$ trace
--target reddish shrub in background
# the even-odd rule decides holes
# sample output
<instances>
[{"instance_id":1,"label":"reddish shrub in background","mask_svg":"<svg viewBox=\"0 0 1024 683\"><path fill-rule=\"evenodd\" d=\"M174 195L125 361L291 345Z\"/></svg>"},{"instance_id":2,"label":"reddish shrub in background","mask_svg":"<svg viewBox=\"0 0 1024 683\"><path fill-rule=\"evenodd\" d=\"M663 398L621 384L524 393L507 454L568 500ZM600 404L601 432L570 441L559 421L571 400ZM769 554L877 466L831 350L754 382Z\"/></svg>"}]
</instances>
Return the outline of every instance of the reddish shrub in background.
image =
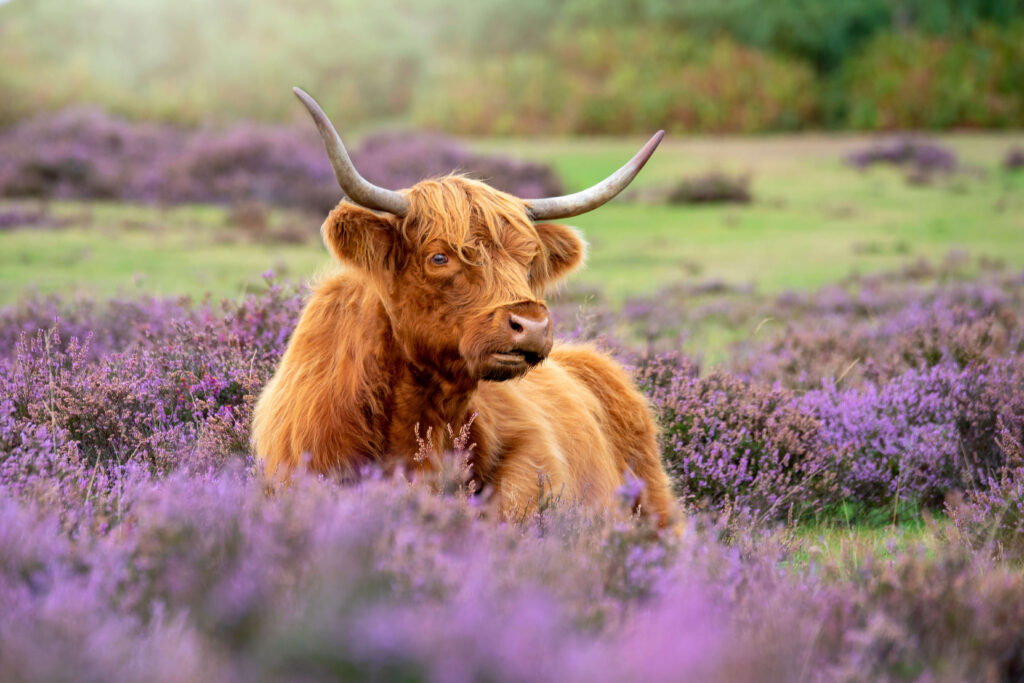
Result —
<instances>
[{"instance_id":1,"label":"reddish shrub in background","mask_svg":"<svg viewBox=\"0 0 1024 683\"><path fill-rule=\"evenodd\" d=\"M552 32L542 51L483 57L449 64L415 104L414 119L426 125L462 133L499 135L550 133L616 134L664 129L686 132L740 132L791 129L816 118L818 108L812 69L800 61L751 49L725 37L709 42L656 26L576 28Z\"/></svg>"}]
</instances>

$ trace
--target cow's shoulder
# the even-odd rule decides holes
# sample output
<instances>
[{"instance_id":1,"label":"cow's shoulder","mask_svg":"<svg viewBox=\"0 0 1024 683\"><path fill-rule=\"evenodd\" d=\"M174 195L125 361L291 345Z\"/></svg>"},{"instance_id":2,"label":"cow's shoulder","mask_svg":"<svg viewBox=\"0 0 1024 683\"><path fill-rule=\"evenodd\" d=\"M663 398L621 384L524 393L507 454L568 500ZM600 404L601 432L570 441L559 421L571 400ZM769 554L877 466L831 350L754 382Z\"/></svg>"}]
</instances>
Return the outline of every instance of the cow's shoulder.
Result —
<instances>
[{"instance_id":1,"label":"cow's shoulder","mask_svg":"<svg viewBox=\"0 0 1024 683\"><path fill-rule=\"evenodd\" d=\"M364 345L369 352L378 345L382 332L388 327L386 315L380 300L367 279L359 271L340 269L325 273L310 284L310 295L293 335L293 346L297 346L295 352L304 353L303 347L309 344L321 346L320 352L339 352L346 351L351 355L356 348Z\"/></svg>"},{"instance_id":2,"label":"cow's shoulder","mask_svg":"<svg viewBox=\"0 0 1024 683\"><path fill-rule=\"evenodd\" d=\"M310 282L310 303L328 307L357 308L376 308L375 303L380 300L373 291L367 277L355 269L343 268L332 268L319 275Z\"/></svg>"},{"instance_id":3,"label":"cow's shoulder","mask_svg":"<svg viewBox=\"0 0 1024 683\"><path fill-rule=\"evenodd\" d=\"M588 344L575 344L559 343L544 361L520 379L503 382L482 382L475 402L496 408L501 415L506 416L516 411L520 403L528 407L531 414L535 411L544 415L564 415L569 404L596 413L623 410L646 410L646 401L635 387L628 371L609 355Z\"/></svg>"},{"instance_id":4,"label":"cow's shoulder","mask_svg":"<svg viewBox=\"0 0 1024 683\"><path fill-rule=\"evenodd\" d=\"M654 425L648 400L637 387L629 371L608 354L586 344L566 344L555 348L548 358L560 366L591 394L602 407L607 421L616 425L616 430L622 433L648 432Z\"/></svg>"},{"instance_id":5,"label":"cow's shoulder","mask_svg":"<svg viewBox=\"0 0 1024 683\"><path fill-rule=\"evenodd\" d=\"M556 364L590 387L597 390L602 394L609 390L614 391L633 391L633 384L629 374L625 368L607 353L600 350L589 344L567 343L555 345L547 360Z\"/></svg>"}]
</instances>

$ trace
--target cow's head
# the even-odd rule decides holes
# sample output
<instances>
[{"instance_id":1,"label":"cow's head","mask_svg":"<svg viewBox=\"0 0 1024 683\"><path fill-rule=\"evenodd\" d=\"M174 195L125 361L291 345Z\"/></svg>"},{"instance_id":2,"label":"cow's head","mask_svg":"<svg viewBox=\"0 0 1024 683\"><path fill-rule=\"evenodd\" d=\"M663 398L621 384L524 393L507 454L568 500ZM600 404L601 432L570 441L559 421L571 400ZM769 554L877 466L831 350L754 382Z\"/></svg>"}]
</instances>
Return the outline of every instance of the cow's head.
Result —
<instances>
[{"instance_id":1,"label":"cow's head","mask_svg":"<svg viewBox=\"0 0 1024 683\"><path fill-rule=\"evenodd\" d=\"M339 183L351 201L344 201L331 212L321 229L327 246L339 260L363 270L375 284L398 341L410 361L455 381L462 379L505 380L520 376L545 358L552 347L552 326L543 291L583 263L586 244L573 228L542 221L579 215L602 205L628 185L650 157L663 135L659 131L630 162L597 186L565 197L523 200L459 175L421 182L401 193L372 185L357 173L336 131L314 100L301 90L294 89L317 123Z\"/></svg>"}]
</instances>

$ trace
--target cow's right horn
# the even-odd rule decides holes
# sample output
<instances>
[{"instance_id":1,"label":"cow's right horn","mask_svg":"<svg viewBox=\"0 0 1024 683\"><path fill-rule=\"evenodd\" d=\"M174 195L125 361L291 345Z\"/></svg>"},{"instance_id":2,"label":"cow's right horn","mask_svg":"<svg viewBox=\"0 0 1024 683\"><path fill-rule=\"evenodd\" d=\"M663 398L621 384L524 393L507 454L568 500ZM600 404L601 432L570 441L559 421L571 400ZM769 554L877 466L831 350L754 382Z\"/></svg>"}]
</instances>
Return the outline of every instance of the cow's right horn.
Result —
<instances>
[{"instance_id":1,"label":"cow's right horn","mask_svg":"<svg viewBox=\"0 0 1024 683\"><path fill-rule=\"evenodd\" d=\"M664 130L657 132L635 156L617 171L601 182L585 190L573 194L556 197L525 200L529 216L535 221L573 217L595 209L613 198L629 185L650 158L664 136Z\"/></svg>"},{"instance_id":2,"label":"cow's right horn","mask_svg":"<svg viewBox=\"0 0 1024 683\"><path fill-rule=\"evenodd\" d=\"M338 183L346 194L353 202L370 209L385 211L403 217L409 212L409 200L401 193L376 186L363 178L356 169L340 137L326 115L316 101L300 88L296 87L292 89L309 111L317 127L324 144Z\"/></svg>"}]
</instances>

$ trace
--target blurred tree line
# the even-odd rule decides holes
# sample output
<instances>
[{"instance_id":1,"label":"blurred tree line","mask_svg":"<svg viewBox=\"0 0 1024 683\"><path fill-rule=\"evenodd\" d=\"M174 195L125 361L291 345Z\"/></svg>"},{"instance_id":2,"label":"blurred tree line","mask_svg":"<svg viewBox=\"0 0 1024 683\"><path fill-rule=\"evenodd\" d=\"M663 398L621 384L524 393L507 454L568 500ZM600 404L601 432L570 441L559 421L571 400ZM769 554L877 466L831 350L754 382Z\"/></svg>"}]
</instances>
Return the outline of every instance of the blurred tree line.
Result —
<instances>
[{"instance_id":1,"label":"blurred tree line","mask_svg":"<svg viewBox=\"0 0 1024 683\"><path fill-rule=\"evenodd\" d=\"M1024 0L517 0L478 0L454 6L441 0L296 0L286 3L210 0L11 0L0 8L0 126L42 110L92 102L118 114L190 124L209 119L285 120L301 114L286 90L295 83L307 88L346 126L402 120L463 133L489 134L634 132L660 127L682 131L758 131L808 128L1007 127L1024 125Z\"/></svg>"}]
</instances>

